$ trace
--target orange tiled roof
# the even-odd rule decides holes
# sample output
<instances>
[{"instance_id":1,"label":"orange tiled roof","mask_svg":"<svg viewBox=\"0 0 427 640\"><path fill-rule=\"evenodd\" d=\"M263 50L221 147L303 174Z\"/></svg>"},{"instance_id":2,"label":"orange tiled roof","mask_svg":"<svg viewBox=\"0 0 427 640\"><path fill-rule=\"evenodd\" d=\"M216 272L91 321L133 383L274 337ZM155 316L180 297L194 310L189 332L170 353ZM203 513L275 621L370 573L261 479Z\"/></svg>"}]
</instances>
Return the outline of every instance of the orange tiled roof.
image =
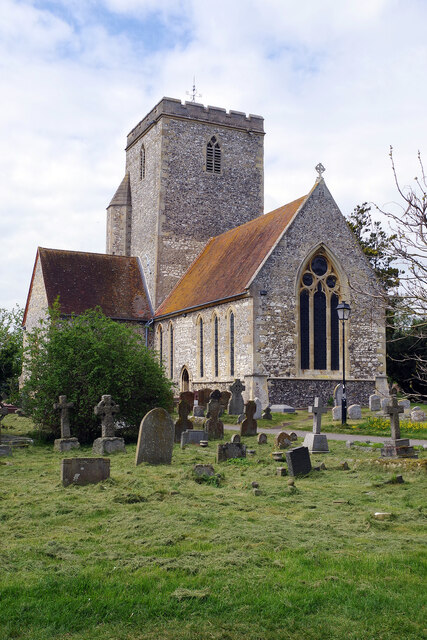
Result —
<instances>
[{"instance_id":1,"label":"orange tiled roof","mask_svg":"<svg viewBox=\"0 0 427 640\"><path fill-rule=\"evenodd\" d=\"M248 287L252 278L263 261L268 255L295 214L307 197L303 197L211 239L169 295L158 308L155 315L160 316L177 312L181 310L205 305L211 302L243 294Z\"/></svg>"},{"instance_id":2,"label":"orange tiled roof","mask_svg":"<svg viewBox=\"0 0 427 640\"><path fill-rule=\"evenodd\" d=\"M148 320L152 315L148 297L140 270L137 258L93 253L39 248L38 252L41 264L49 307L58 296L62 313L66 315L73 313L79 314L90 308L100 305L105 315L114 319L137 320Z\"/></svg>"}]
</instances>

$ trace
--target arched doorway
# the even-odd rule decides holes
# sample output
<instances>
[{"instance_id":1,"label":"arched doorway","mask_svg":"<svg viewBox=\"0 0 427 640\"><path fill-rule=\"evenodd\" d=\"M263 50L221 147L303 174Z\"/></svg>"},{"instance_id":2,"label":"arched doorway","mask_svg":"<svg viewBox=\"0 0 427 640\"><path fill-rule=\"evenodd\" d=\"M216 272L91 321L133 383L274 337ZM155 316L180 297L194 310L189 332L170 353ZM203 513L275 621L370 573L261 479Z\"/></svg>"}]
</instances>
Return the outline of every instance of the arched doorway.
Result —
<instances>
[{"instance_id":1,"label":"arched doorway","mask_svg":"<svg viewBox=\"0 0 427 640\"><path fill-rule=\"evenodd\" d=\"M186 367L183 367L181 375L181 391L189 391L189 375L188 371Z\"/></svg>"}]
</instances>

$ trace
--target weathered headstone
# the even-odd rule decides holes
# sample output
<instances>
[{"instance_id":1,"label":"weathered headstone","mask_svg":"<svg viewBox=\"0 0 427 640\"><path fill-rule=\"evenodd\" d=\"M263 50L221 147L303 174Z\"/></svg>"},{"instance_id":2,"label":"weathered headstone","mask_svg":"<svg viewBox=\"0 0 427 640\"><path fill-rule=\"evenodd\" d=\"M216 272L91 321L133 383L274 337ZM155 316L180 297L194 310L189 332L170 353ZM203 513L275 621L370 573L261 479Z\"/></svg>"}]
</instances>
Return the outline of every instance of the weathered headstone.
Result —
<instances>
[{"instance_id":1,"label":"weathered headstone","mask_svg":"<svg viewBox=\"0 0 427 640\"><path fill-rule=\"evenodd\" d=\"M241 441L240 435L236 433L237 434L233 434L233 436L231 438L231 443L240 443Z\"/></svg>"},{"instance_id":2,"label":"weathered headstone","mask_svg":"<svg viewBox=\"0 0 427 640\"><path fill-rule=\"evenodd\" d=\"M199 406L206 408L209 400L210 394L212 393L212 389L208 388L205 388L198 391L198 400Z\"/></svg>"},{"instance_id":3,"label":"weathered headstone","mask_svg":"<svg viewBox=\"0 0 427 640\"><path fill-rule=\"evenodd\" d=\"M385 409L385 412L390 416L391 436L391 442L386 442L381 450L381 456L394 458L409 457L414 458L418 457L410 443L409 439L402 439L400 436L400 425L399 414L404 413L404 407L399 406L396 394L392 394L391 400Z\"/></svg>"},{"instance_id":4,"label":"weathered headstone","mask_svg":"<svg viewBox=\"0 0 427 640\"><path fill-rule=\"evenodd\" d=\"M298 440L298 437L296 433L295 432L291 432L288 434L291 441L294 442Z\"/></svg>"},{"instance_id":5,"label":"weathered headstone","mask_svg":"<svg viewBox=\"0 0 427 640\"><path fill-rule=\"evenodd\" d=\"M342 417L342 407L340 406L334 406L332 409L332 417L333 421L341 421Z\"/></svg>"},{"instance_id":6,"label":"weathered headstone","mask_svg":"<svg viewBox=\"0 0 427 640\"><path fill-rule=\"evenodd\" d=\"M408 418L412 417L411 416L411 407L410 400L408 399L403 399L399 401L398 405L404 408L404 410L403 417Z\"/></svg>"},{"instance_id":7,"label":"weathered headstone","mask_svg":"<svg viewBox=\"0 0 427 640\"><path fill-rule=\"evenodd\" d=\"M321 415L327 412L327 408L323 407L318 397L316 397L313 405L308 408L308 412L313 414L313 432L306 434L303 444L303 446L307 447L310 452L315 453L325 453L329 452L327 436L321 433Z\"/></svg>"},{"instance_id":8,"label":"weathered headstone","mask_svg":"<svg viewBox=\"0 0 427 640\"><path fill-rule=\"evenodd\" d=\"M54 450L59 451L66 451L80 447L79 440L75 437L71 437L69 415L69 409L74 407L74 402L67 402L67 399L65 395L59 395L59 403L54 403L53 408L59 410L60 410L61 437L54 440Z\"/></svg>"},{"instance_id":9,"label":"weathered headstone","mask_svg":"<svg viewBox=\"0 0 427 640\"><path fill-rule=\"evenodd\" d=\"M387 414L386 411L389 405L390 401L390 397L383 397L380 402L381 406L381 410L385 416Z\"/></svg>"},{"instance_id":10,"label":"weathered headstone","mask_svg":"<svg viewBox=\"0 0 427 640\"><path fill-rule=\"evenodd\" d=\"M220 403L221 407L225 410L227 410L230 398L231 398L231 393L228 391L221 391L220 398Z\"/></svg>"},{"instance_id":11,"label":"weathered headstone","mask_svg":"<svg viewBox=\"0 0 427 640\"><path fill-rule=\"evenodd\" d=\"M257 421L253 418L257 408L255 401L250 400L246 403L245 410L245 420L241 423L240 432L240 436L252 436L257 435Z\"/></svg>"},{"instance_id":12,"label":"weathered headstone","mask_svg":"<svg viewBox=\"0 0 427 640\"><path fill-rule=\"evenodd\" d=\"M275 446L280 449L283 449L289 447L292 443L289 434L283 431L279 432L275 438Z\"/></svg>"},{"instance_id":13,"label":"weathered headstone","mask_svg":"<svg viewBox=\"0 0 427 640\"><path fill-rule=\"evenodd\" d=\"M181 435L184 431L193 429L193 423L188 419L188 415L192 409L185 399L181 399L178 404L178 413L179 417L175 424L175 442L181 442Z\"/></svg>"},{"instance_id":14,"label":"weathered headstone","mask_svg":"<svg viewBox=\"0 0 427 640\"><path fill-rule=\"evenodd\" d=\"M211 477L215 474L214 467L210 464L195 464L193 468L193 472L196 477L206 476Z\"/></svg>"},{"instance_id":15,"label":"weathered headstone","mask_svg":"<svg viewBox=\"0 0 427 640\"><path fill-rule=\"evenodd\" d=\"M259 433L258 436L257 441L259 445L266 444L267 444L267 435L264 433Z\"/></svg>"},{"instance_id":16,"label":"weathered headstone","mask_svg":"<svg viewBox=\"0 0 427 640\"><path fill-rule=\"evenodd\" d=\"M111 395L103 395L100 402L94 407L94 413L101 418L102 433L100 438L96 439L93 444L93 453L104 455L108 453L119 451L125 451L125 446L124 439L119 437L114 436L115 431L114 416L120 411L119 407L112 399Z\"/></svg>"},{"instance_id":17,"label":"weathered headstone","mask_svg":"<svg viewBox=\"0 0 427 640\"><path fill-rule=\"evenodd\" d=\"M254 416L253 416L255 420L257 420L261 419L262 415L262 405L261 400L257 397L256 396L254 400L256 405L256 410Z\"/></svg>"},{"instance_id":18,"label":"weathered headstone","mask_svg":"<svg viewBox=\"0 0 427 640\"><path fill-rule=\"evenodd\" d=\"M191 391L183 391L181 392L180 393L180 400L184 400L188 405L190 408L190 413L193 407L194 403L194 401L195 393Z\"/></svg>"},{"instance_id":19,"label":"weathered headstone","mask_svg":"<svg viewBox=\"0 0 427 640\"><path fill-rule=\"evenodd\" d=\"M146 414L142 420L140 426L136 450L135 465L145 462L152 464L171 464L175 430L173 420L165 409L161 408L155 408Z\"/></svg>"},{"instance_id":20,"label":"weathered headstone","mask_svg":"<svg viewBox=\"0 0 427 640\"><path fill-rule=\"evenodd\" d=\"M312 467L308 448L304 446L301 446L288 451L285 454L288 467L288 472L290 476L305 475L311 471Z\"/></svg>"},{"instance_id":21,"label":"weathered headstone","mask_svg":"<svg viewBox=\"0 0 427 640\"><path fill-rule=\"evenodd\" d=\"M110 458L68 458L61 460L61 480L63 485L67 486L71 484L81 485L94 484L110 478Z\"/></svg>"},{"instance_id":22,"label":"weathered headstone","mask_svg":"<svg viewBox=\"0 0 427 640\"><path fill-rule=\"evenodd\" d=\"M272 420L272 416L270 407L269 406L265 408L262 414L262 419L271 420Z\"/></svg>"},{"instance_id":23,"label":"weathered headstone","mask_svg":"<svg viewBox=\"0 0 427 640\"><path fill-rule=\"evenodd\" d=\"M245 385L239 379L235 379L233 384L229 388L232 395L229 402L228 409L228 415L241 415L244 411L244 402L243 398L242 393L245 389Z\"/></svg>"},{"instance_id":24,"label":"weathered headstone","mask_svg":"<svg viewBox=\"0 0 427 640\"><path fill-rule=\"evenodd\" d=\"M335 406L341 406L342 402L343 392L343 385L344 384L340 383L335 386L333 393L334 405Z\"/></svg>"},{"instance_id":25,"label":"weathered headstone","mask_svg":"<svg viewBox=\"0 0 427 640\"><path fill-rule=\"evenodd\" d=\"M353 420L359 420L362 418L361 407L361 406L357 404L353 404L348 407L348 419Z\"/></svg>"},{"instance_id":26,"label":"weathered headstone","mask_svg":"<svg viewBox=\"0 0 427 640\"><path fill-rule=\"evenodd\" d=\"M424 422L427 420L425 412L419 407L418 408L417 406L412 409L411 414L411 420L414 422Z\"/></svg>"},{"instance_id":27,"label":"weathered headstone","mask_svg":"<svg viewBox=\"0 0 427 640\"><path fill-rule=\"evenodd\" d=\"M231 443L218 444L217 449L217 463L222 462L232 458L242 458L246 457L246 445L242 443L233 443L229 442Z\"/></svg>"},{"instance_id":28,"label":"weathered headstone","mask_svg":"<svg viewBox=\"0 0 427 640\"><path fill-rule=\"evenodd\" d=\"M207 435L206 431L202 430L197 430L194 429L190 430L182 431L180 445L182 449L189 444L194 444L199 445L201 441L207 440Z\"/></svg>"},{"instance_id":29,"label":"weathered headstone","mask_svg":"<svg viewBox=\"0 0 427 640\"><path fill-rule=\"evenodd\" d=\"M219 439L223 438L224 432L224 428L223 424L219 418L221 407L218 398L212 397L212 393L208 405L208 414L209 416L206 420L204 424L204 430L207 431L209 440Z\"/></svg>"},{"instance_id":30,"label":"weathered headstone","mask_svg":"<svg viewBox=\"0 0 427 640\"><path fill-rule=\"evenodd\" d=\"M204 417L205 415L205 407L201 405L195 405L193 408L193 416L196 417Z\"/></svg>"},{"instance_id":31,"label":"weathered headstone","mask_svg":"<svg viewBox=\"0 0 427 640\"><path fill-rule=\"evenodd\" d=\"M381 398L378 394L373 394L369 396L369 407L370 411L374 412L382 410L381 409Z\"/></svg>"}]
</instances>

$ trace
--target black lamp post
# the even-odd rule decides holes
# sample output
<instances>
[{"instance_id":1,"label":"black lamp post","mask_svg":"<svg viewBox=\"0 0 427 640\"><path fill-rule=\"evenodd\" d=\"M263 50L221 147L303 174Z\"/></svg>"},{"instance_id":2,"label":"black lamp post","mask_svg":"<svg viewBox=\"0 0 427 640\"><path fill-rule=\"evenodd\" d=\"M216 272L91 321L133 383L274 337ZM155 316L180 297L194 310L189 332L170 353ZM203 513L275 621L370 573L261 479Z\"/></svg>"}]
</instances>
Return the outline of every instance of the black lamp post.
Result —
<instances>
[{"instance_id":1,"label":"black lamp post","mask_svg":"<svg viewBox=\"0 0 427 640\"><path fill-rule=\"evenodd\" d=\"M342 405L342 425L345 425L347 420L347 404L346 391L345 368L345 322L349 319L351 311L350 306L344 301L338 304L336 308L338 315L339 320L341 320L342 324L342 343L343 365L343 382Z\"/></svg>"}]
</instances>

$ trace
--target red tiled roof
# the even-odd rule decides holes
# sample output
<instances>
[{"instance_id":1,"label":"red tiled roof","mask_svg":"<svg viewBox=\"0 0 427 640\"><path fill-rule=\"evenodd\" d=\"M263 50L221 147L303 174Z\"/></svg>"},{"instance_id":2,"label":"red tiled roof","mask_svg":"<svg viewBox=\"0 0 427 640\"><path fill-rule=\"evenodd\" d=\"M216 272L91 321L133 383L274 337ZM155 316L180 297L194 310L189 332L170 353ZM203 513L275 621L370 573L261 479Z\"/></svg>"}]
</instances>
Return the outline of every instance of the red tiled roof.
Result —
<instances>
[{"instance_id":1,"label":"red tiled roof","mask_svg":"<svg viewBox=\"0 0 427 640\"><path fill-rule=\"evenodd\" d=\"M220 300L243 294L248 287L252 278L264 260L269 254L285 229L307 197L303 197L211 239L169 295L156 310L156 317L199 306Z\"/></svg>"},{"instance_id":2,"label":"red tiled roof","mask_svg":"<svg viewBox=\"0 0 427 640\"><path fill-rule=\"evenodd\" d=\"M90 308L100 306L106 316L114 319L135 320L147 320L153 316L137 258L93 253L39 248L38 253L41 264L48 303L50 307L58 296L61 307L61 313L67 315L72 313L79 314Z\"/></svg>"}]
</instances>

